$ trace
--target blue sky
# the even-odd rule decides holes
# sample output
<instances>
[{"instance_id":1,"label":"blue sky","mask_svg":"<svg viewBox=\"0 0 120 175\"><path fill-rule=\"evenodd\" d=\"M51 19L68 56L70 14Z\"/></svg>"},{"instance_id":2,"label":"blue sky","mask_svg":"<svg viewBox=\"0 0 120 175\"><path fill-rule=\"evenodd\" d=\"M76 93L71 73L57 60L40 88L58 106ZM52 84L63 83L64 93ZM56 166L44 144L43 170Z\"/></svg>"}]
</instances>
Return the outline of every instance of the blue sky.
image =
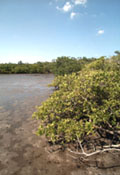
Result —
<instances>
[{"instance_id":1,"label":"blue sky","mask_svg":"<svg viewBox=\"0 0 120 175\"><path fill-rule=\"evenodd\" d=\"M80 57L84 56L91 57L99 57L103 55L108 56L113 55L115 50L120 50L120 0L54 0L0 0L0 62L17 62L20 60L31 63L39 61L50 61L60 56L65 56Z\"/></svg>"}]
</instances>

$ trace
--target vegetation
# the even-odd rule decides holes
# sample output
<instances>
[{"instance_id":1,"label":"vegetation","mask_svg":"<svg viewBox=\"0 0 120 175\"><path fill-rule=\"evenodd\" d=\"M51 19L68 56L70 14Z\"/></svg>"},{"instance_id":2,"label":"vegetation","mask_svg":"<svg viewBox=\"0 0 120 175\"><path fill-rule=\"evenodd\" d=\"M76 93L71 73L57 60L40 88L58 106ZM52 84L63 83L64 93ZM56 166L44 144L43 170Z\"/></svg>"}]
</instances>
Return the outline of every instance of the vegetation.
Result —
<instances>
[{"instance_id":1,"label":"vegetation","mask_svg":"<svg viewBox=\"0 0 120 175\"><path fill-rule=\"evenodd\" d=\"M85 57L78 59L66 57L58 57L57 59L52 62L39 62L32 64L22 63L22 61L19 61L18 64L14 64L10 63L6 64L0 64L0 74L14 74L29 73L27 74L36 73L54 73L56 75L60 75L69 74L73 72L77 72L81 70L84 66L84 65L89 63L90 62L94 60L94 58L90 59L85 58Z\"/></svg>"},{"instance_id":2,"label":"vegetation","mask_svg":"<svg viewBox=\"0 0 120 175\"><path fill-rule=\"evenodd\" d=\"M76 59L77 58L62 57L58 57L56 61L55 59L54 65L52 70L55 75L60 75L71 74L73 72L77 72L81 70L83 70L81 69L85 66L84 65L89 63L93 61L94 60L96 59L94 58L89 59L85 57Z\"/></svg>"},{"instance_id":3,"label":"vegetation","mask_svg":"<svg viewBox=\"0 0 120 175\"><path fill-rule=\"evenodd\" d=\"M75 73L77 71L77 67L74 73L67 75L61 76L61 75L56 77L52 85L57 89L37 110L32 116L36 118L41 120L40 125L38 129L38 135L42 135L45 134L49 141L53 143L58 143L64 145L70 143L76 144L78 142L78 138L84 145L90 145L91 143L100 145L104 145L108 143L115 144L120 142L120 77L120 54L118 54L109 59L102 57L100 59L92 61L88 64L84 64L80 72ZM55 63L57 66L62 63L63 58L59 58ZM58 69L57 74L62 74ZM68 64L64 63L64 67ZM67 62L68 60L65 58ZM66 73L68 73L66 69Z\"/></svg>"},{"instance_id":4,"label":"vegetation","mask_svg":"<svg viewBox=\"0 0 120 175\"><path fill-rule=\"evenodd\" d=\"M23 63L20 61L19 60L18 64L11 64L13 63L5 64L0 64L0 74L16 74L25 73L23 74L28 73L28 74L31 73L29 74L34 73L51 73L52 71L51 72L52 67L52 63L47 62L41 63L43 62L39 62L34 64L29 64Z\"/></svg>"}]
</instances>

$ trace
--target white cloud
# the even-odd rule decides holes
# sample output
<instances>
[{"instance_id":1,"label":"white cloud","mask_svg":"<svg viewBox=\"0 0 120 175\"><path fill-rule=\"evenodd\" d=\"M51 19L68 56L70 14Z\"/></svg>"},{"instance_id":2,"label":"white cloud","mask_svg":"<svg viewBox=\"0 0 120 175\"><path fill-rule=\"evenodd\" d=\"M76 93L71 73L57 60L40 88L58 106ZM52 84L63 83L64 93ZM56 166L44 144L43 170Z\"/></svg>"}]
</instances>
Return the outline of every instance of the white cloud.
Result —
<instances>
[{"instance_id":1,"label":"white cloud","mask_svg":"<svg viewBox=\"0 0 120 175\"><path fill-rule=\"evenodd\" d=\"M70 2L66 2L66 4L62 7L64 8L62 8L64 12L67 12L71 10L72 8L72 6Z\"/></svg>"},{"instance_id":2,"label":"white cloud","mask_svg":"<svg viewBox=\"0 0 120 175\"><path fill-rule=\"evenodd\" d=\"M74 0L74 4L77 5L85 5L87 2L87 0Z\"/></svg>"},{"instance_id":3,"label":"white cloud","mask_svg":"<svg viewBox=\"0 0 120 175\"><path fill-rule=\"evenodd\" d=\"M100 35L104 34L104 30L99 30L98 33L98 35Z\"/></svg>"},{"instance_id":4,"label":"white cloud","mask_svg":"<svg viewBox=\"0 0 120 175\"><path fill-rule=\"evenodd\" d=\"M71 19L75 19L74 18L77 14L78 13L72 12L71 11L70 17Z\"/></svg>"},{"instance_id":5,"label":"white cloud","mask_svg":"<svg viewBox=\"0 0 120 175\"><path fill-rule=\"evenodd\" d=\"M64 6L61 8L58 6L57 5L56 9L64 12L69 12L73 7L73 6L70 2L66 2Z\"/></svg>"},{"instance_id":6,"label":"white cloud","mask_svg":"<svg viewBox=\"0 0 120 175\"><path fill-rule=\"evenodd\" d=\"M56 6L56 9L63 12L69 12L73 9L74 9L76 5L85 5L87 2L87 0L68 0L64 5L63 7ZM77 15L79 15L79 13L71 12L70 15L70 19L75 19L73 18ZM58 2L58 0L54 0L57 2Z\"/></svg>"}]
</instances>

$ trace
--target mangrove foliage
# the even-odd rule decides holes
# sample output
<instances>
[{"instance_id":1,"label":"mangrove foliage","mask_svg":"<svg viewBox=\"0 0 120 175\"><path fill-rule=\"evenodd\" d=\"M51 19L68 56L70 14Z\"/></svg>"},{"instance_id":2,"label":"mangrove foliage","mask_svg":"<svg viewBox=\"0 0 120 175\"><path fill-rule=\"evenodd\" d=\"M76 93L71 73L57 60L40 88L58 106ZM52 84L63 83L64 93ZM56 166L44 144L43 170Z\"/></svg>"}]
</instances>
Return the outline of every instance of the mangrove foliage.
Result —
<instances>
[{"instance_id":1,"label":"mangrove foliage","mask_svg":"<svg viewBox=\"0 0 120 175\"><path fill-rule=\"evenodd\" d=\"M110 144L119 143L120 141L120 55L118 55L108 59L103 57L88 63L90 64L85 64L83 68L78 72L74 72L74 73L57 76L51 86L54 86L57 90L41 105L32 116L40 120L40 125L37 134L46 136L50 142L59 144L63 145L71 143L77 143L77 138L83 143L93 142L95 144L100 144L104 145L108 143ZM56 64L61 64L61 60L60 58Z\"/></svg>"}]
</instances>

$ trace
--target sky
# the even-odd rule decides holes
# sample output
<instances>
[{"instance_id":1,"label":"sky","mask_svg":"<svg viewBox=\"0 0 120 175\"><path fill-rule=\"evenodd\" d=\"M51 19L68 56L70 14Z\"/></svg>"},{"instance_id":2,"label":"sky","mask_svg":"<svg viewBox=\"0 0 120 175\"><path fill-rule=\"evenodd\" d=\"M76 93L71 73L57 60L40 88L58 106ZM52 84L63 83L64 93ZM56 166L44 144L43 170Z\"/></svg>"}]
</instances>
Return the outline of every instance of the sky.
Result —
<instances>
[{"instance_id":1,"label":"sky","mask_svg":"<svg viewBox=\"0 0 120 175\"><path fill-rule=\"evenodd\" d=\"M81 57L85 56L88 57L113 56L115 50L120 50L120 0L0 0L0 63L7 63L11 62L16 63L20 60L27 63L33 63L39 61L50 61L60 56Z\"/></svg>"}]
</instances>

